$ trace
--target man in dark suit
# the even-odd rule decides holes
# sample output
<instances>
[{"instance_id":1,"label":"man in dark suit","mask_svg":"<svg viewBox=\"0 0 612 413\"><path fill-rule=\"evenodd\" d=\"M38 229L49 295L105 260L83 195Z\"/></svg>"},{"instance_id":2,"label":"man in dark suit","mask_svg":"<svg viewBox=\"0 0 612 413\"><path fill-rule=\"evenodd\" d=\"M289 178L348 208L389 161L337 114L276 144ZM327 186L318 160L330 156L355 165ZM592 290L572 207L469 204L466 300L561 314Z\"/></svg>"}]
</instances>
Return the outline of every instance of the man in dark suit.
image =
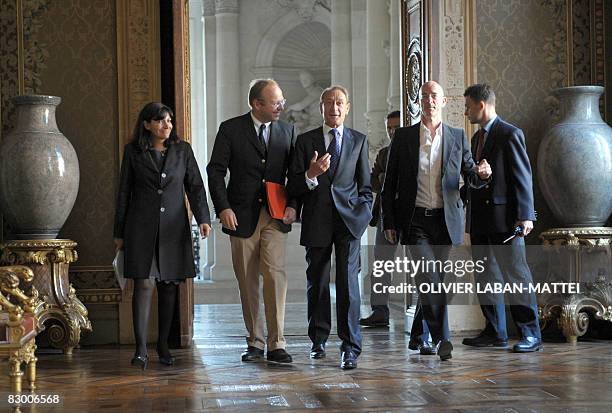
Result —
<instances>
[{"instance_id":1,"label":"man in dark suit","mask_svg":"<svg viewBox=\"0 0 612 413\"><path fill-rule=\"evenodd\" d=\"M282 220L270 217L265 182L285 185L291 152L295 141L295 131L293 126L278 119L285 105L281 89L273 79L252 81L249 93L250 113L221 122L207 170L210 194L225 233L230 235L233 267L238 282L245 326L248 332L247 348L242 355L242 361L253 361L263 357L266 344L268 361L288 363L293 360L285 349L286 344L283 332L287 279L285 268L285 246L287 235L296 217L297 201L289 198ZM260 273L263 277L263 295L268 336L265 340L262 317L259 310ZM230 178L227 188L224 179L229 169Z\"/></svg>"},{"instance_id":2,"label":"man in dark suit","mask_svg":"<svg viewBox=\"0 0 612 413\"><path fill-rule=\"evenodd\" d=\"M533 279L527 264L523 237L531 232L535 218L531 168L525 145L525 138L522 130L504 121L495 112L495 93L488 84L475 84L465 90L465 114L472 124L480 124L480 129L471 140L475 161L490 163L493 173L490 183L481 189L468 191L468 227L471 237L474 259L487 258L486 270L477 280L481 283L486 282L531 283ZM516 352L529 352L541 350L542 344L535 293L525 294L514 294L510 297L512 317L522 338L512 349ZM486 328L476 337L464 339L463 344L478 347L508 347L504 299L501 295L479 295L482 311L486 319ZM501 246L514 232L517 227L523 231L505 245Z\"/></svg>"},{"instance_id":3,"label":"man in dark suit","mask_svg":"<svg viewBox=\"0 0 612 413\"><path fill-rule=\"evenodd\" d=\"M323 91L319 102L324 121L323 126L298 136L292 161L288 189L290 196L299 197L303 204L302 217L301 245L306 246L308 315L308 334L313 344L310 355L314 359L325 358L325 345L331 329L330 292L329 288L331 255L334 248L336 259L336 303L338 335L342 341L341 348L341 369L354 369L357 365L357 358L361 351L361 336L359 324L360 298L358 275L360 268L360 240L371 218L372 196L368 160L368 146L366 136L345 126L343 122L350 109L348 92L343 86L331 86Z\"/></svg>"},{"instance_id":4,"label":"man in dark suit","mask_svg":"<svg viewBox=\"0 0 612 413\"><path fill-rule=\"evenodd\" d=\"M385 172L390 143L393 139L395 131L400 125L400 111L395 111L388 114L386 118L386 127L389 144L379 150L370 174L372 190L376 195L372 210L372 219L370 222L370 226L376 227L374 254L374 260L384 260L393 259L396 249L396 244L391 244L384 236L384 231L382 226L380 193L384 182ZM376 293L374 286L375 283L380 283L384 286L390 285L391 279L390 274L386 273L380 278L371 277L371 286L370 301L372 312L368 317L360 319L360 325L368 327L373 327L388 326L389 322L389 305L388 307L389 296L388 292Z\"/></svg>"},{"instance_id":5,"label":"man in dark suit","mask_svg":"<svg viewBox=\"0 0 612 413\"><path fill-rule=\"evenodd\" d=\"M401 230L401 244L407 245L413 259L444 261L449 257L450 245L462 244L464 236L464 214L463 203L460 197L460 178L462 174L466 184L476 187L484 186L492 171L486 163L475 167L464 131L442 123L442 111L447 101L442 88L437 82L425 82L421 89L421 122L414 125L397 130L390 149L382 195L383 223L387 239L394 243L397 239L396 227ZM440 358L446 360L452 357L452 345L444 328L447 307L444 294L426 294L420 294L421 308ZM419 272L416 276L417 286L426 283L437 284L443 282L443 274L434 270Z\"/></svg>"}]
</instances>

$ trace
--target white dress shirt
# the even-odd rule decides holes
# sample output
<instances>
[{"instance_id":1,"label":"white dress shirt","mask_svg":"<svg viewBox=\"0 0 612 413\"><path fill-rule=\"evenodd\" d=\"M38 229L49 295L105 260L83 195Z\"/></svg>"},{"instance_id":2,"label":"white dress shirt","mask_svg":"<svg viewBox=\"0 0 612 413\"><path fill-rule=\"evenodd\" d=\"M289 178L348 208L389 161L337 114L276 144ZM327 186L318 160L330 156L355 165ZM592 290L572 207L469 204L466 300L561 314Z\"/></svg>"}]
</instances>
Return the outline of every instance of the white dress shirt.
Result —
<instances>
[{"instance_id":1,"label":"white dress shirt","mask_svg":"<svg viewBox=\"0 0 612 413\"><path fill-rule=\"evenodd\" d=\"M428 128L421 122L419 133L420 146L419 144L419 161L417 183L417 193L415 206L424 208L433 209L444 208L442 193L441 177L442 167L443 129L442 122L436 130L433 138Z\"/></svg>"},{"instance_id":2,"label":"white dress shirt","mask_svg":"<svg viewBox=\"0 0 612 413\"><path fill-rule=\"evenodd\" d=\"M332 140L331 134L329 133L333 128L323 123L323 134L325 146L326 150L327 150ZM308 177L306 171L305 175L307 187L312 190L318 186L318 182L317 177L312 178L312 179ZM344 131L343 125L338 126L340 127L334 128L338 131L339 141L339 145L340 149L342 148L343 136L343 129ZM319 157L323 156L325 154L319 154Z\"/></svg>"},{"instance_id":3,"label":"white dress shirt","mask_svg":"<svg viewBox=\"0 0 612 413\"><path fill-rule=\"evenodd\" d=\"M263 135L266 147L268 147L269 143L270 129L271 122L268 122L264 124L266 126L263 132ZM259 131L260 127L262 124L261 120L260 122L254 115L251 111L251 116L254 123L254 125L256 132L256 134L259 138Z\"/></svg>"}]
</instances>

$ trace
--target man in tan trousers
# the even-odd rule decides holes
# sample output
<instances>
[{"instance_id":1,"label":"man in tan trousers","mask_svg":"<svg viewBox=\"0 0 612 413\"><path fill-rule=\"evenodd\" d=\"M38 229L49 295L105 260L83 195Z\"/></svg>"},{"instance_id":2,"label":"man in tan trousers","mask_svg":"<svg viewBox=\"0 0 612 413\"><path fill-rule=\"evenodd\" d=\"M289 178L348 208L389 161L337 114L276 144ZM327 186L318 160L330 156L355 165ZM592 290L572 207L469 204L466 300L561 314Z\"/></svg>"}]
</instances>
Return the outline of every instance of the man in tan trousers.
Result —
<instances>
[{"instance_id":1,"label":"man in tan trousers","mask_svg":"<svg viewBox=\"0 0 612 413\"><path fill-rule=\"evenodd\" d=\"M297 201L289 198L282 217L272 218L270 211L270 203L266 191L266 183L285 184L289 161L296 136L294 126L278 119L285 106L285 100L278 84L271 78L252 81L248 98L251 111L243 115L222 122L218 131L210 161L207 167L209 188L216 212L223 226L223 232L230 235L233 267L238 283L245 325L248 333L247 348L242 355L242 362L254 361L262 358L267 344L267 361L289 363L293 360L285 350L286 344L283 333L287 280L285 269L285 246L287 234L296 218ZM263 280L263 294L268 337L264 335L263 318L260 313L260 276ZM229 169L230 179L226 188L225 177Z\"/></svg>"}]
</instances>

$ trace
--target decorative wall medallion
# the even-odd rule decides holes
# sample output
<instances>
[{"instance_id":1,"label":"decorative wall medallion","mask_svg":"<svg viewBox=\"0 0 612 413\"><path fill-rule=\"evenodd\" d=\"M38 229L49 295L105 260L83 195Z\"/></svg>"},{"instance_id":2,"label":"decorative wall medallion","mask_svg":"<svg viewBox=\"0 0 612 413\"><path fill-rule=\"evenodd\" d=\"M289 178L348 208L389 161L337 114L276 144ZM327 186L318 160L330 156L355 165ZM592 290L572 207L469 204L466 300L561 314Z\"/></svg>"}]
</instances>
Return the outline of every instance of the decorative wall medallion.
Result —
<instances>
[{"instance_id":1,"label":"decorative wall medallion","mask_svg":"<svg viewBox=\"0 0 612 413\"><path fill-rule=\"evenodd\" d=\"M408 100L406 104L406 108L411 117L419 117L420 113L419 96L419 91L422 79L421 73L422 69L422 56L419 38L416 38L411 41L408 51L407 68L405 75L405 83Z\"/></svg>"}]
</instances>

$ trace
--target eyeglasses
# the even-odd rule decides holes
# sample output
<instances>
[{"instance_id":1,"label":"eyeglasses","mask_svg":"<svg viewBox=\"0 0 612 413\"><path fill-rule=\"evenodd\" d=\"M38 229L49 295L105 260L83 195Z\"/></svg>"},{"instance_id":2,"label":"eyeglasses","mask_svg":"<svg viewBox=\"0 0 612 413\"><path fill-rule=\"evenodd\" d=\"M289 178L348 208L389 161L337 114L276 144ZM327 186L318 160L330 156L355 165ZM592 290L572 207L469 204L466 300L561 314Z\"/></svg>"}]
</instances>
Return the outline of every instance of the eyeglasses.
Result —
<instances>
[{"instance_id":1,"label":"eyeglasses","mask_svg":"<svg viewBox=\"0 0 612 413\"><path fill-rule=\"evenodd\" d=\"M272 106L276 109L283 109L285 106L287 102L286 99L284 99L279 101L271 103L269 104ZM259 99L262 103L267 104L263 99Z\"/></svg>"}]
</instances>

